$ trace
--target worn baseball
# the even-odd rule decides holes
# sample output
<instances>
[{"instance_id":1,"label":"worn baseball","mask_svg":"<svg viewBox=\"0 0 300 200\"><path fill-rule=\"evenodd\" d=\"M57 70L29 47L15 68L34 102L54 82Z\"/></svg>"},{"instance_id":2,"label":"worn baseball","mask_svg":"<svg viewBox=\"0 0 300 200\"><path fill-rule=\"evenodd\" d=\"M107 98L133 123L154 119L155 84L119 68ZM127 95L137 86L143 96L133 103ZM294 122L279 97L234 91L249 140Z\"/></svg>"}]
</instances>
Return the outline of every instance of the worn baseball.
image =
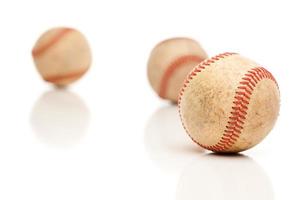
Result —
<instances>
[{"instance_id":1,"label":"worn baseball","mask_svg":"<svg viewBox=\"0 0 300 200\"><path fill-rule=\"evenodd\" d=\"M275 79L271 73L256 63L238 54L232 53L224 53L204 61L194 68L186 79L178 99L179 111L183 125L191 139L202 147L215 152L234 153L246 150L258 144L270 132L276 121L279 111L279 104L280 98L278 85Z\"/></svg>"},{"instance_id":2,"label":"worn baseball","mask_svg":"<svg viewBox=\"0 0 300 200\"><path fill-rule=\"evenodd\" d=\"M156 45L152 51L149 58L148 63L148 78L151 85L154 90L161 98L169 100L175 103L177 102L179 92L185 78L194 67L202 61L207 58L207 54L202 48L195 40L188 38L170 38L172 39L165 40Z\"/></svg>"},{"instance_id":3,"label":"worn baseball","mask_svg":"<svg viewBox=\"0 0 300 200\"><path fill-rule=\"evenodd\" d=\"M45 81L52 83L58 86L65 86L77 80L85 74L88 70L90 66L91 62L91 53L89 45L86 39L83 34L76 30L71 28L53 28L44 33L38 40L35 45L32 51L32 55L37 69L40 74Z\"/></svg>"}]
</instances>

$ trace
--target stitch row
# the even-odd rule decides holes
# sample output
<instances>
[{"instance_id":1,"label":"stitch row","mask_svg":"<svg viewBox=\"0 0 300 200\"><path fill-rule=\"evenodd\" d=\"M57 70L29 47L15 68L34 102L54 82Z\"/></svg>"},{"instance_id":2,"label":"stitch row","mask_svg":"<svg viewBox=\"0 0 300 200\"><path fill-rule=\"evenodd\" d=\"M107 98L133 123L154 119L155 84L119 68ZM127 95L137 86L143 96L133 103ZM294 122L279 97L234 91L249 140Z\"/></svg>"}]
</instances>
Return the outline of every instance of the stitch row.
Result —
<instances>
[{"instance_id":1,"label":"stitch row","mask_svg":"<svg viewBox=\"0 0 300 200\"><path fill-rule=\"evenodd\" d=\"M202 62L196 67L193 70L187 77L183 84L183 85L180 91L178 99L178 103L179 113L183 127L189 136L195 143L204 148L206 148L206 147L195 140L189 133L183 122L182 118L181 109L181 105L180 107L182 96L186 88L192 79L199 73L207 67L219 60L232 55L236 55L236 53L225 52L214 57L207 59Z\"/></svg>"}]
</instances>

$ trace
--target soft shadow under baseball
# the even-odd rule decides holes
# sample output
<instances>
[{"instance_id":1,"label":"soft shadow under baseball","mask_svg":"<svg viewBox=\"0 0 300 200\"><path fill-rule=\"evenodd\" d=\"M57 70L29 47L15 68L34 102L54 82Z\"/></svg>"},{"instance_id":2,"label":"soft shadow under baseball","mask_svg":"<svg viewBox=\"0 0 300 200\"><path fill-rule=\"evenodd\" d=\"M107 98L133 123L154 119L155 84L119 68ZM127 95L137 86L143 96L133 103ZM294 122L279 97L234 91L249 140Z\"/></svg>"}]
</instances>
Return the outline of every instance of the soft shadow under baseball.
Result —
<instances>
[{"instance_id":1,"label":"soft shadow under baseball","mask_svg":"<svg viewBox=\"0 0 300 200\"><path fill-rule=\"evenodd\" d=\"M196 159L191 165L184 169L180 178L177 190L177 200L194 200L198 199L221 200L254 200L274 200L274 195L271 182L265 171L251 158L239 154L232 156L223 156L216 154L206 154Z\"/></svg>"},{"instance_id":2,"label":"soft shadow under baseball","mask_svg":"<svg viewBox=\"0 0 300 200\"><path fill-rule=\"evenodd\" d=\"M185 166L188 162L192 160L200 154L204 152L202 148L194 144L187 135L184 130L181 123L177 107L172 105L168 105L160 108L150 117L146 126L145 130L144 141L146 150L150 157L159 167L167 172L180 172Z\"/></svg>"},{"instance_id":3,"label":"soft shadow under baseball","mask_svg":"<svg viewBox=\"0 0 300 200\"><path fill-rule=\"evenodd\" d=\"M45 92L38 100L35 104L32 110L31 117L30 121L35 134L39 140L51 146L64 147L68 147L80 143L85 134L89 124L90 118L90 112L88 108L82 99L77 95L69 91L60 89L56 89L51 91Z\"/></svg>"}]
</instances>

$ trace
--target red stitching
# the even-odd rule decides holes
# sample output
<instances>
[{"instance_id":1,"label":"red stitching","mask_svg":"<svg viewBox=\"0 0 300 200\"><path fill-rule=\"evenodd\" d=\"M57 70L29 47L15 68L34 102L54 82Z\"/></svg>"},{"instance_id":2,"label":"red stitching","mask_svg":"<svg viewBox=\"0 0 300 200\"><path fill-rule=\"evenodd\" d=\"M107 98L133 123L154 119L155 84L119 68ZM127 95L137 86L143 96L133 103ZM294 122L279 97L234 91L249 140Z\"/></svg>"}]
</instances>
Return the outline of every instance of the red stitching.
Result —
<instances>
[{"instance_id":1,"label":"red stitching","mask_svg":"<svg viewBox=\"0 0 300 200\"><path fill-rule=\"evenodd\" d=\"M186 88L192 79L199 73L204 70L205 70L206 67L209 66L217 61L221 59L232 55L236 55L236 53L225 52L225 53L217 55L217 56L207 59L203 61L197 66L193 69L191 73L187 76L179 93L178 99L178 103L179 113L183 127L189 136L192 140L194 142L200 146L204 148L210 149L209 148L209 147L203 145L198 142L188 133L187 129L183 123L182 116L180 110L181 98ZM221 146L220 147L221 149Z\"/></svg>"},{"instance_id":2,"label":"red stitching","mask_svg":"<svg viewBox=\"0 0 300 200\"><path fill-rule=\"evenodd\" d=\"M56 83L60 83L59 82L67 79L71 79L74 78L74 79L81 76L87 72L89 68L88 66L87 68L85 68L81 70L76 71L68 74L60 75L56 75L48 76L44 77L44 80L48 82Z\"/></svg>"},{"instance_id":3,"label":"red stitching","mask_svg":"<svg viewBox=\"0 0 300 200\"><path fill-rule=\"evenodd\" d=\"M248 87L243 86L239 86L238 89L243 89L247 94L251 95L251 91L246 88Z\"/></svg>"},{"instance_id":4,"label":"red stitching","mask_svg":"<svg viewBox=\"0 0 300 200\"><path fill-rule=\"evenodd\" d=\"M245 81L241 81L240 84L246 86L251 90L253 90L253 88L249 82Z\"/></svg>"},{"instance_id":5,"label":"red stitching","mask_svg":"<svg viewBox=\"0 0 300 200\"><path fill-rule=\"evenodd\" d=\"M220 140L214 145L207 146L200 143L194 140L188 132L186 128L182 122L184 128L193 141L202 147L212 151L219 152L224 151L232 147L238 139L243 129L243 125L245 122L249 103L252 93L258 82L264 79L269 79L275 82L278 89L278 85L275 79L271 73L262 67L258 67L250 70L245 74L236 90L236 94L234 98L232 109L230 113L229 119L226 126L223 134ZM178 99L179 113L182 121L182 117L180 109L181 98L188 84L193 78L197 73L194 72L202 65L210 66L206 64L208 64L225 57L230 55L234 55L234 53L224 53L226 54L221 54L211 59L211 61L206 60L199 64L199 66L188 76L182 89L181 90L180 95Z\"/></svg>"},{"instance_id":6,"label":"red stitching","mask_svg":"<svg viewBox=\"0 0 300 200\"><path fill-rule=\"evenodd\" d=\"M172 62L169 65L163 75L161 79L161 83L160 84L158 93L161 98L166 98L168 86L170 80L172 76L179 68L184 67L186 63L192 62L196 62L196 63L200 62L205 59L197 55L185 55L176 59ZM195 71L194 73L196 73Z\"/></svg>"},{"instance_id":7,"label":"red stitching","mask_svg":"<svg viewBox=\"0 0 300 200\"><path fill-rule=\"evenodd\" d=\"M181 97L185 89L189 83L193 78L194 77L208 66L209 66L214 63L214 62L219 60L220 58L224 58L231 55L235 55L237 53L231 53L228 52L224 53L203 61L197 66L192 70L192 72L188 75L183 84L183 86L180 91L178 99L178 105L180 105L180 103Z\"/></svg>"},{"instance_id":8,"label":"red stitching","mask_svg":"<svg viewBox=\"0 0 300 200\"><path fill-rule=\"evenodd\" d=\"M75 31L73 29L69 28L61 28L63 29L59 30L57 34L43 45L39 47L33 49L32 52L33 57L36 57L42 55L47 49L51 47L56 43L64 36L68 33L73 32L71 31Z\"/></svg>"}]
</instances>

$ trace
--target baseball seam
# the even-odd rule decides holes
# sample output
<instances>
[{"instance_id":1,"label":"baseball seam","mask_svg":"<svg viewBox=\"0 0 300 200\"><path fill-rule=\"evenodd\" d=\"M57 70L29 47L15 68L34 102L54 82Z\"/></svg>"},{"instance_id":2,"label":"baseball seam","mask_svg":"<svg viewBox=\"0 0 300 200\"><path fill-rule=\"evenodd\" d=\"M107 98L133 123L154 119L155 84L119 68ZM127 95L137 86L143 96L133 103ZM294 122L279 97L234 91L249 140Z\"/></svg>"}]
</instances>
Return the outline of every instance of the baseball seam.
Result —
<instances>
[{"instance_id":1,"label":"baseball seam","mask_svg":"<svg viewBox=\"0 0 300 200\"><path fill-rule=\"evenodd\" d=\"M50 48L54 45L63 37L68 33L72 31L74 29L67 28L65 28L63 29L52 38L45 44L38 48L34 49L33 48L32 55L35 57L37 57L41 55Z\"/></svg>"},{"instance_id":2,"label":"baseball seam","mask_svg":"<svg viewBox=\"0 0 300 200\"><path fill-rule=\"evenodd\" d=\"M214 57L206 59L193 69L186 78L181 89L179 93L178 100L178 106L179 114L183 127L188 135L191 139L194 142L200 146L204 148L205 148L205 146L196 141L189 133L183 122L183 120L181 110L181 104L182 96L184 93L188 85L198 73L202 72L205 68L218 61L220 61L219 60L232 55L235 55L236 53L225 52Z\"/></svg>"},{"instance_id":3,"label":"baseball seam","mask_svg":"<svg viewBox=\"0 0 300 200\"><path fill-rule=\"evenodd\" d=\"M199 66L194 69L187 78L183 87L180 93L178 102L179 108L179 112L182 123L184 128L188 134L191 139L200 146L209 150L217 152L221 152L227 150L234 145L240 136L242 132L243 126L245 122L250 98L257 83L263 79L269 79L275 82L278 89L278 85L275 79L271 73L262 67L258 67L251 69L247 72L239 83L235 93L233 104L227 124L226 128L221 138L217 144L208 146L201 144L193 139L191 135L188 132L186 127L184 126L181 113L180 104L182 96L188 84L193 78L195 76L203 70L204 70L206 66L210 66L210 64L215 62L217 57L217 60L226 56L234 55L236 53L224 53L226 54L221 54L207 61L199 64Z\"/></svg>"},{"instance_id":4,"label":"baseball seam","mask_svg":"<svg viewBox=\"0 0 300 200\"><path fill-rule=\"evenodd\" d=\"M244 127L243 126L245 123L249 103L250 103L251 96L255 88L260 81L264 79L268 79L274 81L277 87L279 87L275 79L271 73L262 67L257 67L251 69L244 75L237 88L235 94L234 99L232 103L232 109L229 116L226 128L219 142L215 145L209 146L201 145L205 148L217 152L221 152L227 150L233 146L240 136Z\"/></svg>"},{"instance_id":5,"label":"baseball seam","mask_svg":"<svg viewBox=\"0 0 300 200\"><path fill-rule=\"evenodd\" d=\"M203 60L200 56L194 55L184 55L186 56L182 56L176 59L172 62L169 65L165 71L161 79L161 81L158 94L162 98L166 98L167 88L168 88L168 84L171 78L173 73L179 68L183 66L185 64L189 62L200 62Z\"/></svg>"},{"instance_id":6,"label":"baseball seam","mask_svg":"<svg viewBox=\"0 0 300 200\"><path fill-rule=\"evenodd\" d=\"M56 83L62 81L66 79L70 79L79 77L86 73L88 69L87 67L86 69L75 71L75 72L62 75L55 75L44 77L44 80L48 82L51 82Z\"/></svg>"}]
</instances>

